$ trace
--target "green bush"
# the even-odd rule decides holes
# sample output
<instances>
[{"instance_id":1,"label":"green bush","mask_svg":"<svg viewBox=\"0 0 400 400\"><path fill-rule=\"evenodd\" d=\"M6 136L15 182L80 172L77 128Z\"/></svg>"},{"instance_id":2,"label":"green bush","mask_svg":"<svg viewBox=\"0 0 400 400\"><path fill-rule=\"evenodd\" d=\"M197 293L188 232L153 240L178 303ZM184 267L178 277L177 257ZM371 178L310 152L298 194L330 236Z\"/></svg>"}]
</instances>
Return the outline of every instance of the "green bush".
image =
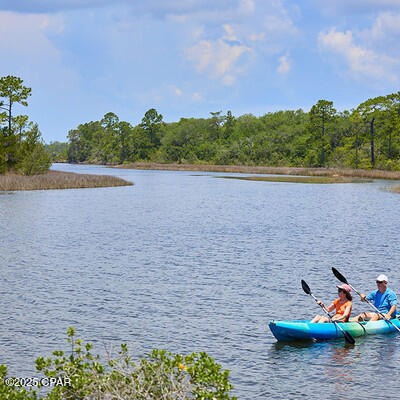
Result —
<instances>
[{"instance_id":1,"label":"green bush","mask_svg":"<svg viewBox=\"0 0 400 400\"><path fill-rule=\"evenodd\" d=\"M100 356L91 354L92 347L90 343L83 344L82 339L75 339L75 331L71 326L68 330L68 341L71 346L71 355L66 355L61 351L53 351L54 358L39 357L36 361L36 369L49 379L55 379L60 382L67 382L67 385L56 385L43 397L39 397L35 390L28 391L15 387L6 386L3 381L6 376L6 370L5 366L0 366L0 398L12 400L34 400L38 399L57 400L76 400L80 399L101 400L133 399L148 400L194 399L201 400L218 400L237 399L228 395L232 388L229 382L229 371L224 369L205 353L193 353L189 355L172 354L164 350L156 350L135 362L129 354L128 345L122 344L117 355L113 357L111 350L107 351L106 361L102 362Z\"/></svg>"}]
</instances>

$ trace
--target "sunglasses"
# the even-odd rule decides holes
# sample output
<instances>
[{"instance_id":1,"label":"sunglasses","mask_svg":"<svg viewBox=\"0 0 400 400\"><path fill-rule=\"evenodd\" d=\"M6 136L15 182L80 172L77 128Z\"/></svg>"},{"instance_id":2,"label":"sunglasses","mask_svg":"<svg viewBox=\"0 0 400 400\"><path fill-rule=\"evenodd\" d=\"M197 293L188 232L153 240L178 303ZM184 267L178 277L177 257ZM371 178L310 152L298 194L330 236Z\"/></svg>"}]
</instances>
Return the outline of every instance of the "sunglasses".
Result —
<instances>
[{"instance_id":1,"label":"sunglasses","mask_svg":"<svg viewBox=\"0 0 400 400\"><path fill-rule=\"evenodd\" d=\"M342 292L346 293L346 291L342 289L338 289L338 292Z\"/></svg>"},{"instance_id":2,"label":"sunglasses","mask_svg":"<svg viewBox=\"0 0 400 400\"><path fill-rule=\"evenodd\" d=\"M376 281L377 284L384 283L386 282L384 281Z\"/></svg>"}]
</instances>

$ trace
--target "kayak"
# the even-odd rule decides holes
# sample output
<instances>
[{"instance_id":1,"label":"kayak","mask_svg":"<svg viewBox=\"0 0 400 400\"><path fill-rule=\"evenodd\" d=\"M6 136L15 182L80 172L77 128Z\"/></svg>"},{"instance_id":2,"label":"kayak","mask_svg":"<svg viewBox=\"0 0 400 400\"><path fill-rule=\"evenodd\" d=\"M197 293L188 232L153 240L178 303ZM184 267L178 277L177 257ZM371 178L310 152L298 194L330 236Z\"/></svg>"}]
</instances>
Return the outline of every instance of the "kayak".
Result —
<instances>
[{"instance_id":1,"label":"kayak","mask_svg":"<svg viewBox=\"0 0 400 400\"><path fill-rule=\"evenodd\" d=\"M328 340L330 339L343 338L344 335L335 323L312 323L308 320L303 320L299 321L271 321L269 324L269 328L278 341L289 341L305 339ZM385 334L394 332L398 332L392 324L385 320L377 320L379 321L363 322L353 322L339 323L340 327L354 337L375 334ZM391 322L399 328L400 328L400 321L397 319L391 319Z\"/></svg>"}]
</instances>

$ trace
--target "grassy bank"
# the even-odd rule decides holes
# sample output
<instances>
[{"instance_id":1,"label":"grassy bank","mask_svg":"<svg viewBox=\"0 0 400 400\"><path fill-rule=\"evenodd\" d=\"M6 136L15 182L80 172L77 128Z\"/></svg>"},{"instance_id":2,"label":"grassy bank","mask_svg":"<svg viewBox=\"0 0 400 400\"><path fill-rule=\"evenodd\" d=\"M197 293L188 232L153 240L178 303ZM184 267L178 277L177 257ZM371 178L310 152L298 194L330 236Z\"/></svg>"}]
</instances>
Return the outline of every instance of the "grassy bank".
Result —
<instances>
[{"instance_id":1,"label":"grassy bank","mask_svg":"<svg viewBox=\"0 0 400 400\"><path fill-rule=\"evenodd\" d=\"M396 186L392 188L392 191L396 193L400 193L400 186Z\"/></svg>"},{"instance_id":2,"label":"grassy bank","mask_svg":"<svg viewBox=\"0 0 400 400\"><path fill-rule=\"evenodd\" d=\"M324 184L345 183L355 183L368 182L368 180L355 179L351 178L337 177L291 177L272 177L250 176L246 177L238 176L218 176L215 178L244 180L257 181L276 182L299 183Z\"/></svg>"},{"instance_id":3,"label":"grassy bank","mask_svg":"<svg viewBox=\"0 0 400 400\"><path fill-rule=\"evenodd\" d=\"M149 163L132 163L115 167L120 168L138 169L149 170L166 170L189 171L220 172L225 172L257 174L291 175L302 176L341 177L371 179L383 179L400 180L400 171L371 170L353 169L321 168L306 168L284 167L245 166L227 165L184 164L171 164Z\"/></svg>"},{"instance_id":4,"label":"grassy bank","mask_svg":"<svg viewBox=\"0 0 400 400\"><path fill-rule=\"evenodd\" d=\"M115 186L124 186L133 185L132 183L117 177L102 175L78 174L69 172L49 171L46 174L27 176L12 174L0 175L0 191L34 190L60 189L81 188L112 187Z\"/></svg>"}]
</instances>

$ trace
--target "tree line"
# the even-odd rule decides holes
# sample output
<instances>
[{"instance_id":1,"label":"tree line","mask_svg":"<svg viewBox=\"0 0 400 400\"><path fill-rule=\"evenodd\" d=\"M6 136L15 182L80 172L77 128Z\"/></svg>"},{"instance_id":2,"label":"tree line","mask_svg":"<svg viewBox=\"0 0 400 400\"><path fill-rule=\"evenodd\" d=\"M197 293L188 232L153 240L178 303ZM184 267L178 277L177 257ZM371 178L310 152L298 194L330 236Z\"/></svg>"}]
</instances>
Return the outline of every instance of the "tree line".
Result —
<instances>
[{"instance_id":1,"label":"tree line","mask_svg":"<svg viewBox=\"0 0 400 400\"><path fill-rule=\"evenodd\" d=\"M271 112L259 117L249 114L234 117L229 110L225 115L220 111L210 113L210 118L181 118L179 122L165 123L161 114L153 108L147 111L139 124L135 126L128 122L120 121L116 113L108 112L101 120L84 123L68 132L68 147L65 151L68 162L83 162L109 164L144 161L160 162L226 164L313 167L331 167L400 170L400 92L369 99L350 111L337 112L332 101L319 100L308 113L301 109L295 110Z\"/></svg>"},{"instance_id":2,"label":"tree line","mask_svg":"<svg viewBox=\"0 0 400 400\"><path fill-rule=\"evenodd\" d=\"M28 175L39 174L47 171L51 164L51 159L45 148L41 138L41 133L37 124L29 120L28 115L16 115L14 111L17 104L24 106L28 106L27 100L31 93L31 88L24 86L22 78L10 76L0 77L0 175L11 171Z\"/></svg>"}]
</instances>

